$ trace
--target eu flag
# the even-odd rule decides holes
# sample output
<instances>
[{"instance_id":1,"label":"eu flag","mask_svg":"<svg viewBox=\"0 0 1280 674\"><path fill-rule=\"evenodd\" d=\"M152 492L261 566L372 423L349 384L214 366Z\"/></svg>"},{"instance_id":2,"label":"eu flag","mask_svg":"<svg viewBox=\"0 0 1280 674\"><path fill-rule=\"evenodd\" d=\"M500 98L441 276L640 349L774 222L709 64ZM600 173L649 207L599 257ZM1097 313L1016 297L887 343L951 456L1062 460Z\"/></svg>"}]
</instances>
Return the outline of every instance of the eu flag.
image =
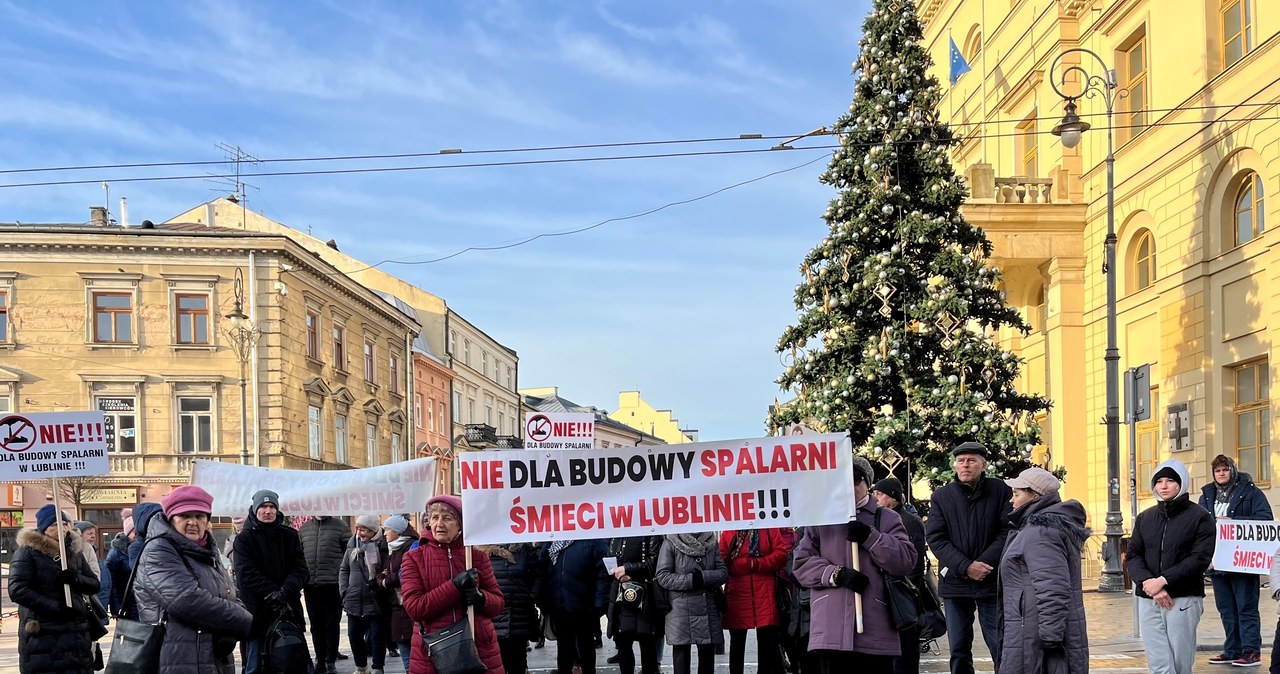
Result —
<instances>
[{"instance_id":1,"label":"eu flag","mask_svg":"<svg viewBox=\"0 0 1280 674\"><path fill-rule=\"evenodd\" d=\"M971 67L966 61L955 43L953 38L949 38L950 44L950 73L949 80L951 85L954 86L962 75L970 71Z\"/></svg>"}]
</instances>

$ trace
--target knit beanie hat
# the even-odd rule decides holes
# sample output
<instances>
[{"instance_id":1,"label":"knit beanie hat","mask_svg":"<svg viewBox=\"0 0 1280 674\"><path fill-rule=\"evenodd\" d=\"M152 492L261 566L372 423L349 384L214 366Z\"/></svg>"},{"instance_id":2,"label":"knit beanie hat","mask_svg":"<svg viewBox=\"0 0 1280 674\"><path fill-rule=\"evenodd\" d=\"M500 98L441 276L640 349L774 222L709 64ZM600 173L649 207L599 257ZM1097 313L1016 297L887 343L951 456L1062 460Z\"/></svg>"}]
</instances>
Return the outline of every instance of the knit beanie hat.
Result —
<instances>
[{"instance_id":1,"label":"knit beanie hat","mask_svg":"<svg viewBox=\"0 0 1280 674\"><path fill-rule=\"evenodd\" d=\"M175 489L162 500L163 513L166 518L190 512L211 513L212 509L213 497L206 490L194 485L183 485Z\"/></svg>"},{"instance_id":2,"label":"knit beanie hat","mask_svg":"<svg viewBox=\"0 0 1280 674\"><path fill-rule=\"evenodd\" d=\"M376 533L381 528L379 518L375 515L364 515L357 518L356 522L356 526L365 528Z\"/></svg>"},{"instance_id":3,"label":"knit beanie hat","mask_svg":"<svg viewBox=\"0 0 1280 674\"><path fill-rule=\"evenodd\" d=\"M895 477L890 476L876 483L872 490L878 492L882 493L900 503L904 502L903 493L903 487L900 481Z\"/></svg>"},{"instance_id":4,"label":"knit beanie hat","mask_svg":"<svg viewBox=\"0 0 1280 674\"><path fill-rule=\"evenodd\" d=\"M856 455L853 458L853 470L855 479L855 483L860 480L866 484L871 486L874 475L874 471L869 461L863 457Z\"/></svg>"},{"instance_id":5,"label":"knit beanie hat","mask_svg":"<svg viewBox=\"0 0 1280 674\"><path fill-rule=\"evenodd\" d=\"M94 529L97 527L93 522L80 520L73 523L73 526L82 534L90 529Z\"/></svg>"},{"instance_id":6,"label":"knit beanie hat","mask_svg":"<svg viewBox=\"0 0 1280 674\"><path fill-rule=\"evenodd\" d=\"M393 515L382 523L382 528L390 530L398 536L403 535L408 528L409 524L405 517L401 515Z\"/></svg>"},{"instance_id":7,"label":"knit beanie hat","mask_svg":"<svg viewBox=\"0 0 1280 674\"><path fill-rule=\"evenodd\" d=\"M426 510L429 511L432 505L438 503L452 510L455 517L461 526L463 522L462 513L462 504L461 500L458 496L450 495L438 495L429 499L426 504Z\"/></svg>"},{"instance_id":8,"label":"knit beanie hat","mask_svg":"<svg viewBox=\"0 0 1280 674\"><path fill-rule=\"evenodd\" d=\"M263 489L255 493L252 497L252 510L256 512L258 508L265 504L272 504L279 508L279 497L277 493L271 490Z\"/></svg>"},{"instance_id":9,"label":"knit beanie hat","mask_svg":"<svg viewBox=\"0 0 1280 674\"><path fill-rule=\"evenodd\" d=\"M37 529L37 533L44 534L47 529L55 524L55 506L52 504L46 504L38 510L36 515ZM61 515L64 522L70 523L71 521L64 511Z\"/></svg>"}]
</instances>

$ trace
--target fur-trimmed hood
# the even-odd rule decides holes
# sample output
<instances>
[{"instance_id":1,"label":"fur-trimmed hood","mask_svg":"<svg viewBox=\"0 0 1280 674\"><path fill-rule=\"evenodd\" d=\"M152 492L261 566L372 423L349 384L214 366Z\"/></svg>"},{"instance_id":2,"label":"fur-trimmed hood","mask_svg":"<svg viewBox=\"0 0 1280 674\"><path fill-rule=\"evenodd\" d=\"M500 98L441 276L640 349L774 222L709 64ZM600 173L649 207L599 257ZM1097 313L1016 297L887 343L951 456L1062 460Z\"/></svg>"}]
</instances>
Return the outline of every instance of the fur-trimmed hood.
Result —
<instances>
[{"instance_id":1,"label":"fur-trimmed hood","mask_svg":"<svg viewBox=\"0 0 1280 674\"><path fill-rule=\"evenodd\" d=\"M50 538L31 529L24 529L17 534L16 541L19 547L28 547L40 552L53 559L60 559L59 547L55 539ZM74 555L83 554L83 543L80 533L72 527L66 527L67 552Z\"/></svg>"},{"instance_id":2,"label":"fur-trimmed hood","mask_svg":"<svg viewBox=\"0 0 1280 674\"><path fill-rule=\"evenodd\" d=\"M1082 549L1085 542L1088 537L1088 531L1085 527L1086 513L1081 503L1073 499L1056 503L1030 515L1027 520L1028 526L1035 526L1048 528L1060 532L1077 550Z\"/></svg>"}]
</instances>

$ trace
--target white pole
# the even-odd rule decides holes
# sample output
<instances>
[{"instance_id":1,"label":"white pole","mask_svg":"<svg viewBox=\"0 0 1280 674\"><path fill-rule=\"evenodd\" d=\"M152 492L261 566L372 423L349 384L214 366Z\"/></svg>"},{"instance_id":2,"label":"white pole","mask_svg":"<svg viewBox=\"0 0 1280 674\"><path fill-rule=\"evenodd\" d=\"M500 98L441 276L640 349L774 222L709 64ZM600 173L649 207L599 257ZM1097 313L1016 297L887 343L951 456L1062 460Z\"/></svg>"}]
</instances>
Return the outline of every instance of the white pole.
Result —
<instances>
[{"instance_id":1,"label":"white pole","mask_svg":"<svg viewBox=\"0 0 1280 674\"><path fill-rule=\"evenodd\" d=\"M855 614L856 632L861 635L864 630L862 598L861 593L854 592L855 608ZM852 561L852 569L860 573L861 572L859 544L855 543L851 543Z\"/></svg>"},{"instance_id":2,"label":"white pole","mask_svg":"<svg viewBox=\"0 0 1280 674\"><path fill-rule=\"evenodd\" d=\"M59 549L61 569L66 570L68 567L68 563L65 542L65 533L63 528L62 511L60 501L60 485L57 477L52 477L53 498L55 509L55 521L57 528L57 537ZM69 586L64 584L63 588L67 608L73 608L71 591Z\"/></svg>"}]
</instances>

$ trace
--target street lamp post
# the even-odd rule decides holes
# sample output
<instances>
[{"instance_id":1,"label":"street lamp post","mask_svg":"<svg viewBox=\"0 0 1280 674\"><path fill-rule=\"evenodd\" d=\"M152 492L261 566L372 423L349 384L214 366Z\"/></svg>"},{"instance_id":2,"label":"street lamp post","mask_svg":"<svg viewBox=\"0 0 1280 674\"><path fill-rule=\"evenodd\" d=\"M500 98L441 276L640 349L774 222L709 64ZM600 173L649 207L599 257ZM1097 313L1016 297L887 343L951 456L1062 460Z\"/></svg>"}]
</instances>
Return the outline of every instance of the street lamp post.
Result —
<instances>
[{"instance_id":1,"label":"street lamp post","mask_svg":"<svg viewBox=\"0 0 1280 674\"><path fill-rule=\"evenodd\" d=\"M1117 88L1115 71L1107 68L1102 58L1092 51L1082 48L1072 48L1062 52L1052 64L1050 82L1053 89L1064 101L1064 118L1052 131L1067 148L1074 148L1090 125L1079 117L1076 111L1076 101L1081 97L1100 97L1105 104L1107 124L1106 190L1107 210L1107 233L1104 242L1104 272L1106 284L1106 317L1105 386L1106 408L1104 423L1106 427L1108 510L1106 516L1104 565L1098 590L1106 592L1125 592L1120 561L1120 540L1123 535L1119 474L1119 355L1117 340L1115 251L1117 239L1115 231L1114 184L1113 116L1115 102L1127 95L1127 91ZM1063 58L1072 53L1088 54L1101 68L1103 75L1091 74L1080 64L1070 64L1063 68ZM1068 95L1060 88L1073 71L1084 79L1080 90L1075 96ZM1060 80L1055 80L1051 74L1060 71Z\"/></svg>"},{"instance_id":2,"label":"street lamp post","mask_svg":"<svg viewBox=\"0 0 1280 674\"><path fill-rule=\"evenodd\" d=\"M259 329L244 311L244 296L242 271L238 266L235 270L233 287L234 307L225 317L230 325L224 331L239 362L240 368L239 380L241 413L241 443L240 460L243 465L249 465L248 438L247 388L247 368L260 334Z\"/></svg>"}]
</instances>

